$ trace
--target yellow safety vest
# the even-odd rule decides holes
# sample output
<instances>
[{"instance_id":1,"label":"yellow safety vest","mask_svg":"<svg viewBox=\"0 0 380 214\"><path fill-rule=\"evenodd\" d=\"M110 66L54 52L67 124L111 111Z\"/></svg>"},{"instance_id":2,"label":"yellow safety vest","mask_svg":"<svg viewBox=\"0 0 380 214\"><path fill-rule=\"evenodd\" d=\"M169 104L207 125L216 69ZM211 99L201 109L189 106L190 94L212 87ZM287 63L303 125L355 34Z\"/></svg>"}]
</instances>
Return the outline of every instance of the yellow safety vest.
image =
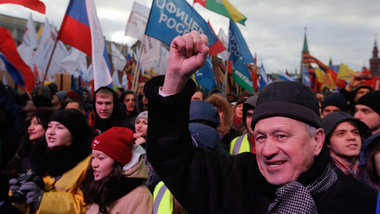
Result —
<instances>
[{"instance_id":1,"label":"yellow safety vest","mask_svg":"<svg viewBox=\"0 0 380 214\"><path fill-rule=\"evenodd\" d=\"M253 150L251 143L250 143L248 138L248 134L244 134L240 136L235 138L231 141L230 150L230 154L235 155L245 152L252 152L252 148Z\"/></svg>"},{"instance_id":2,"label":"yellow safety vest","mask_svg":"<svg viewBox=\"0 0 380 214\"><path fill-rule=\"evenodd\" d=\"M154 190L153 197L154 201L153 210L153 214L171 214L173 211L173 201L171 192L169 190L161 180L156 186Z\"/></svg>"}]
</instances>

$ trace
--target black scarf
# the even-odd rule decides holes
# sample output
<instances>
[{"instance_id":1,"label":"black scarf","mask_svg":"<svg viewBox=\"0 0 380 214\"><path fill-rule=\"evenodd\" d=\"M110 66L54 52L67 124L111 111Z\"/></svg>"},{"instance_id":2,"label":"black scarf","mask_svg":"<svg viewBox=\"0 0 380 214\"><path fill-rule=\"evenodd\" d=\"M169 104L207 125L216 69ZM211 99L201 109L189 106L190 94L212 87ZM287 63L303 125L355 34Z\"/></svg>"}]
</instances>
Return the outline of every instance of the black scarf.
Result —
<instances>
[{"instance_id":1,"label":"black scarf","mask_svg":"<svg viewBox=\"0 0 380 214\"><path fill-rule=\"evenodd\" d=\"M337 180L337 176L334 170L328 165L325 169L323 173L313 182L307 185L308 186L303 186L300 182L294 181L286 184L277 189L274 201L270 205L267 212L271 214L278 213L318 213L316 205L314 200L312 196L316 195L320 193L329 189Z\"/></svg>"}]
</instances>

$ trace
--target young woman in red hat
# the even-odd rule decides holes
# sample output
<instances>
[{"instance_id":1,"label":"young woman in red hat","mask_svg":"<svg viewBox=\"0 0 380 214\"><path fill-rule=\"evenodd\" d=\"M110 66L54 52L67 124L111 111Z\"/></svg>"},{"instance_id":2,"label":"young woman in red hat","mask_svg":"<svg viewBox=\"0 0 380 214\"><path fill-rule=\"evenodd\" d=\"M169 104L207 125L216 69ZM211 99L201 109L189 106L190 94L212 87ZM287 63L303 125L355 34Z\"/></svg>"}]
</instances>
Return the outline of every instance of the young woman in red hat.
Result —
<instances>
[{"instance_id":1,"label":"young woman in red hat","mask_svg":"<svg viewBox=\"0 0 380 214\"><path fill-rule=\"evenodd\" d=\"M87 171L86 176L81 186L85 201L88 206L86 213L135 213L144 214L152 213L153 207L153 201L151 193L144 184L148 176L145 164L144 156L145 152L141 146L133 145L133 133L130 129L122 127L113 127L94 139L91 147L92 151L91 167Z\"/></svg>"}]
</instances>

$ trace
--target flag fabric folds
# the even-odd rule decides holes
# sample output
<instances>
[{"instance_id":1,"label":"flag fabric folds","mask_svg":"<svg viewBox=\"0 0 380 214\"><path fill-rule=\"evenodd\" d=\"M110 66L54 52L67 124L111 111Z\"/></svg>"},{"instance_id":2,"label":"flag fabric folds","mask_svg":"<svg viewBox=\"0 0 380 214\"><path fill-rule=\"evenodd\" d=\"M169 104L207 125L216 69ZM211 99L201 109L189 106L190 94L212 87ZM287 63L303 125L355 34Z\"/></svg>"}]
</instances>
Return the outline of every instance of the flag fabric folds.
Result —
<instances>
[{"instance_id":1,"label":"flag fabric folds","mask_svg":"<svg viewBox=\"0 0 380 214\"><path fill-rule=\"evenodd\" d=\"M11 67L7 67L7 69L10 68L9 72L19 72L14 75L11 75L14 79L16 83L19 81L19 85L25 87L26 90L30 92L33 90L35 82L33 73L32 72L29 66L24 63L26 62L23 61L18 53L15 42L14 41L11 34L7 29L0 27L0 51L6 60L16 68L16 70L15 70ZM20 81L23 79L19 77L22 76L24 81ZM8 66L10 66L9 63Z\"/></svg>"},{"instance_id":2,"label":"flag fabric folds","mask_svg":"<svg viewBox=\"0 0 380 214\"><path fill-rule=\"evenodd\" d=\"M103 35L97 15L95 5L93 0L71 0L66 11L58 36L58 39L82 51L92 57L92 61L94 78L94 90L96 90L100 87L105 86L112 87L112 80L110 64L108 54L107 52Z\"/></svg>"},{"instance_id":3,"label":"flag fabric folds","mask_svg":"<svg viewBox=\"0 0 380 214\"><path fill-rule=\"evenodd\" d=\"M15 82L17 84L21 86L25 86L24 82L24 78L15 66L11 63L9 61L0 51L0 59L4 62L6 69L12 78Z\"/></svg>"},{"instance_id":4,"label":"flag fabric folds","mask_svg":"<svg viewBox=\"0 0 380 214\"><path fill-rule=\"evenodd\" d=\"M219 39L217 36L218 39L217 42L216 42L212 45L209 47L209 54L210 56L219 54L220 53L226 50L223 44ZM209 21L208 23L213 33L215 34L215 32L212 27Z\"/></svg>"},{"instance_id":5,"label":"flag fabric folds","mask_svg":"<svg viewBox=\"0 0 380 214\"><path fill-rule=\"evenodd\" d=\"M217 87L211 62L211 61L208 55L206 62L195 74L195 78L197 83L202 86L207 90L204 91L208 94L212 89Z\"/></svg>"},{"instance_id":6,"label":"flag fabric folds","mask_svg":"<svg viewBox=\"0 0 380 214\"><path fill-rule=\"evenodd\" d=\"M310 69L306 68L304 70L303 68L302 79L302 83L307 86L311 87L311 85L310 76L308 70Z\"/></svg>"},{"instance_id":7,"label":"flag fabric folds","mask_svg":"<svg viewBox=\"0 0 380 214\"><path fill-rule=\"evenodd\" d=\"M337 78L339 79L346 80L350 80L352 76L356 74L356 72L354 71L346 65L342 63L341 63L338 73L338 74Z\"/></svg>"},{"instance_id":8,"label":"flag fabric folds","mask_svg":"<svg viewBox=\"0 0 380 214\"><path fill-rule=\"evenodd\" d=\"M227 60L228 58L228 37L222 28L220 28L218 35L217 35L219 40L220 40L225 48L226 49L222 52L218 54L219 57L223 59L223 61Z\"/></svg>"},{"instance_id":9,"label":"flag fabric folds","mask_svg":"<svg viewBox=\"0 0 380 214\"><path fill-rule=\"evenodd\" d=\"M248 76L247 76L239 71L240 70L233 69L232 72L233 78L235 82L246 90L250 93L252 93L254 92L253 83Z\"/></svg>"},{"instance_id":10,"label":"flag fabric folds","mask_svg":"<svg viewBox=\"0 0 380 214\"><path fill-rule=\"evenodd\" d=\"M153 0L151 10L146 29L145 34L146 34L163 42L168 45L170 45L171 41L176 37L195 30L206 35L208 38L208 46L212 45L218 40L216 35L213 32L205 20L198 14L193 7L188 4L185 0L177 1L179 0L169 0L163 1L157 0Z\"/></svg>"},{"instance_id":11,"label":"flag fabric folds","mask_svg":"<svg viewBox=\"0 0 380 214\"><path fill-rule=\"evenodd\" d=\"M127 60L126 59L116 47L112 42L111 45L111 52L112 60L113 70L116 71L121 71L123 70L125 65L126 65Z\"/></svg>"},{"instance_id":12,"label":"flag fabric folds","mask_svg":"<svg viewBox=\"0 0 380 214\"><path fill-rule=\"evenodd\" d=\"M38 48L33 58L34 63L38 71L38 75L40 82L44 81L43 79L46 72L47 66L56 41L57 35L54 27L49 22L46 17L42 35L40 39L40 43ZM62 42L58 40L51 62L45 81L55 81L55 74L61 72L61 60L68 55L68 51Z\"/></svg>"},{"instance_id":13,"label":"flag fabric folds","mask_svg":"<svg viewBox=\"0 0 380 214\"><path fill-rule=\"evenodd\" d=\"M260 89L264 87L268 84L268 81L265 69L262 62L261 63L260 81Z\"/></svg>"},{"instance_id":14,"label":"flag fabric folds","mask_svg":"<svg viewBox=\"0 0 380 214\"><path fill-rule=\"evenodd\" d=\"M208 9L233 20L234 22L238 22L244 25L247 18L241 13L227 0L194 0L194 3L198 3L202 5L204 7Z\"/></svg>"},{"instance_id":15,"label":"flag fabric folds","mask_svg":"<svg viewBox=\"0 0 380 214\"><path fill-rule=\"evenodd\" d=\"M87 66L86 55L81 51L73 47L72 47L69 55L65 56L67 57L62 58L61 62L60 62L62 67L66 72L67 73L71 74L76 77L80 76L81 75L81 71L84 72L87 70Z\"/></svg>"},{"instance_id":16,"label":"flag fabric folds","mask_svg":"<svg viewBox=\"0 0 380 214\"><path fill-rule=\"evenodd\" d=\"M46 8L44 3L38 0L0 0L0 4L4 4L6 3L22 5L23 6L41 13L44 14L45 14Z\"/></svg>"},{"instance_id":17,"label":"flag fabric folds","mask_svg":"<svg viewBox=\"0 0 380 214\"><path fill-rule=\"evenodd\" d=\"M18 52L25 63L32 69L34 64L34 60L33 58L35 53L34 51L38 46L38 40L35 26L32 18L32 14L30 12L30 14L23 37L23 41L17 48Z\"/></svg>"},{"instance_id":18,"label":"flag fabric folds","mask_svg":"<svg viewBox=\"0 0 380 214\"><path fill-rule=\"evenodd\" d=\"M38 42L36 30L32 16L31 12L29 18L30 19L28 19L25 32L23 36L23 41L22 43L27 46L31 48L32 49L36 49L38 46Z\"/></svg>"},{"instance_id":19,"label":"flag fabric folds","mask_svg":"<svg viewBox=\"0 0 380 214\"><path fill-rule=\"evenodd\" d=\"M291 77L286 74L280 73L279 75L279 79L287 81L296 81L296 79Z\"/></svg>"},{"instance_id":20,"label":"flag fabric folds","mask_svg":"<svg viewBox=\"0 0 380 214\"><path fill-rule=\"evenodd\" d=\"M135 1L133 4L131 12L129 17L128 20L125 31L125 35L133 37L142 41L144 36L146 26L149 15L150 9L144 5L141 4Z\"/></svg>"},{"instance_id":21,"label":"flag fabric folds","mask_svg":"<svg viewBox=\"0 0 380 214\"><path fill-rule=\"evenodd\" d=\"M230 59L232 62L234 67L240 71L242 73L248 77L250 77L250 72L248 71L247 64L252 63L254 63L254 59L237 25L231 20L230 19L229 36L229 44L228 49L230 53Z\"/></svg>"}]
</instances>

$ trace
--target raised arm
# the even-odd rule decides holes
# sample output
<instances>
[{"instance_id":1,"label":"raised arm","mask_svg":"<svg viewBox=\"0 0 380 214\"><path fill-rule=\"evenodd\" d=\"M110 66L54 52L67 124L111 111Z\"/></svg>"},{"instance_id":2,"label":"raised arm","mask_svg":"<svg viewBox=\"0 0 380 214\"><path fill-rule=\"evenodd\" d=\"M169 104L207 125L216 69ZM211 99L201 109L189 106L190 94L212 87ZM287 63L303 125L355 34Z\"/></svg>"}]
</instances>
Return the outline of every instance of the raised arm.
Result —
<instances>
[{"instance_id":1,"label":"raised arm","mask_svg":"<svg viewBox=\"0 0 380 214\"><path fill-rule=\"evenodd\" d=\"M192 31L191 33L181 36L177 36L172 42L170 47L170 51L168 61L168 66L163 87L162 88L162 92L169 95L179 93L183 89L191 75L195 73L199 68L203 66L209 52L209 48L207 47L208 39L204 34L200 34L196 31Z\"/></svg>"}]
</instances>

